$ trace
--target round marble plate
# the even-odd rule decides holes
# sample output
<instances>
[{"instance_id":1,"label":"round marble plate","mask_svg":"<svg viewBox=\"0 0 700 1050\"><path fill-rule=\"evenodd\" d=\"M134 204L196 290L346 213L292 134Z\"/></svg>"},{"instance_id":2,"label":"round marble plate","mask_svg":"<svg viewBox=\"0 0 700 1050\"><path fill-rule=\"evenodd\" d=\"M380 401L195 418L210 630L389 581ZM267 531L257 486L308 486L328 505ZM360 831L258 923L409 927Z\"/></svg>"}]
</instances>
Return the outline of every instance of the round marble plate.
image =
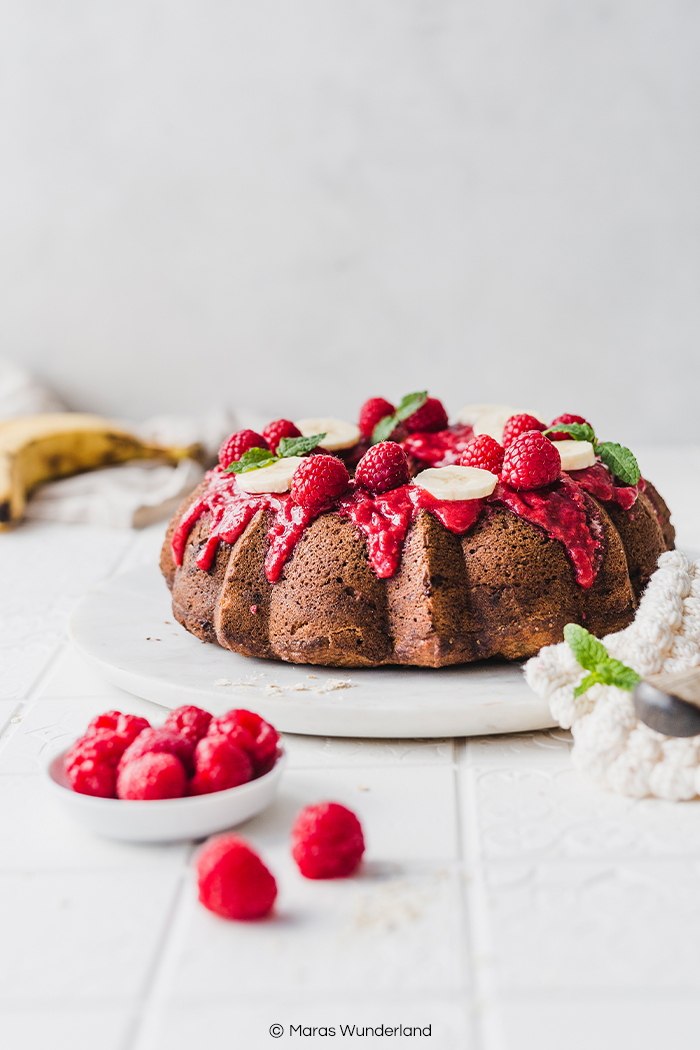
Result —
<instances>
[{"instance_id":1,"label":"round marble plate","mask_svg":"<svg viewBox=\"0 0 700 1050\"><path fill-rule=\"evenodd\" d=\"M217 714L237 706L255 710L282 731L309 735L393 738L452 737L517 732L553 727L554 723L546 704L531 692L524 679L520 665L493 661L440 669L390 668L346 670L247 658L208 643L203 643L185 631L173 618L169 591L157 567L146 564L103 584L86 595L71 618L72 637L87 661L111 683L131 693L170 708L191 702Z\"/></svg>"}]
</instances>

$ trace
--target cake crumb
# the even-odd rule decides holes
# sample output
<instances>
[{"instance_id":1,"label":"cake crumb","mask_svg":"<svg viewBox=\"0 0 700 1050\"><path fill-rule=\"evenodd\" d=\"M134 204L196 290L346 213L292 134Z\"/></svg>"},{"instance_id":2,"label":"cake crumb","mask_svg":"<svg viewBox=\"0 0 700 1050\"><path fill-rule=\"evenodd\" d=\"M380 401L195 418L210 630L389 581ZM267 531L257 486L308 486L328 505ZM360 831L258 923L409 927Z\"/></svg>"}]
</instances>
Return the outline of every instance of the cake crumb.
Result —
<instances>
[{"instance_id":1,"label":"cake crumb","mask_svg":"<svg viewBox=\"0 0 700 1050\"><path fill-rule=\"evenodd\" d=\"M338 679L328 678L325 683L319 686L312 687L312 691L316 694L325 694L337 690L353 687L353 683L345 679Z\"/></svg>"},{"instance_id":2,"label":"cake crumb","mask_svg":"<svg viewBox=\"0 0 700 1050\"><path fill-rule=\"evenodd\" d=\"M318 676L310 674L306 676L309 679L317 679L318 677Z\"/></svg>"},{"instance_id":3,"label":"cake crumb","mask_svg":"<svg viewBox=\"0 0 700 1050\"><path fill-rule=\"evenodd\" d=\"M268 696L277 695L282 695L282 689L278 686L274 684L269 684L263 689L263 694Z\"/></svg>"},{"instance_id":4,"label":"cake crumb","mask_svg":"<svg viewBox=\"0 0 700 1050\"><path fill-rule=\"evenodd\" d=\"M231 686L232 682L227 678L217 678L214 683L217 686Z\"/></svg>"},{"instance_id":5,"label":"cake crumb","mask_svg":"<svg viewBox=\"0 0 700 1050\"><path fill-rule=\"evenodd\" d=\"M282 686L281 688L285 691L305 691L309 688L306 684L302 683L297 683L293 685Z\"/></svg>"}]
</instances>

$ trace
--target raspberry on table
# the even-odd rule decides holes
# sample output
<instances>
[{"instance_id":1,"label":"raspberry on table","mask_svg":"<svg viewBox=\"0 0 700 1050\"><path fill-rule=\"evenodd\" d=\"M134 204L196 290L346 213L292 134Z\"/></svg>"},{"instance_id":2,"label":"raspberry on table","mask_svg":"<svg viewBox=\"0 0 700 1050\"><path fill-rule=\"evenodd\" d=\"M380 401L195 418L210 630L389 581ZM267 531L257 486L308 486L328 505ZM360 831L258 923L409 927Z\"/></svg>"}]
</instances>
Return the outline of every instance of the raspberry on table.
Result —
<instances>
[{"instance_id":1,"label":"raspberry on table","mask_svg":"<svg viewBox=\"0 0 700 1050\"><path fill-rule=\"evenodd\" d=\"M183 765L174 754L163 752L148 752L119 767L116 786L117 797L124 800L151 800L182 797L186 793L187 779Z\"/></svg>"},{"instance_id":2,"label":"raspberry on table","mask_svg":"<svg viewBox=\"0 0 700 1050\"><path fill-rule=\"evenodd\" d=\"M225 833L209 839L198 854L196 865L198 880L199 900L209 910L225 919L250 920L264 918L272 909L277 893L277 887L274 877L245 839L233 833Z\"/></svg>"},{"instance_id":3,"label":"raspberry on table","mask_svg":"<svg viewBox=\"0 0 700 1050\"><path fill-rule=\"evenodd\" d=\"M395 411L395 407L385 399L380 397L376 397L368 400L364 403L360 411L358 424L362 437L366 440L371 440L374 429L379 422L387 416L393 415Z\"/></svg>"},{"instance_id":4,"label":"raspberry on table","mask_svg":"<svg viewBox=\"0 0 700 1050\"><path fill-rule=\"evenodd\" d=\"M267 425L264 429L262 435L272 452L276 452L278 444L282 438L301 437L301 432L292 421L284 419L279 419Z\"/></svg>"},{"instance_id":5,"label":"raspberry on table","mask_svg":"<svg viewBox=\"0 0 700 1050\"><path fill-rule=\"evenodd\" d=\"M226 468L232 463L239 460L249 449L257 447L265 449L269 448L268 444L264 437L250 429L244 429L230 435L222 444L219 451L219 461L222 467Z\"/></svg>"},{"instance_id":6,"label":"raspberry on table","mask_svg":"<svg viewBox=\"0 0 700 1050\"><path fill-rule=\"evenodd\" d=\"M213 716L208 712L193 705L184 705L171 711L163 724L163 728L187 738L194 745L206 734Z\"/></svg>"},{"instance_id":7,"label":"raspberry on table","mask_svg":"<svg viewBox=\"0 0 700 1050\"><path fill-rule=\"evenodd\" d=\"M279 737L273 726L256 713L243 709L235 709L213 719L208 730L208 736L223 736L247 751L252 759L256 776L260 776L271 769L276 759Z\"/></svg>"},{"instance_id":8,"label":"raspberry on table","mask_svg":"<svg viewBox=\"0 0 700 1050\"><path fill-rule=\"evenodd\" d=\"M166 728L150 728L143 731L123 753L120 763L120 767L146 753L153 752L163 752L173 754L181 761L188 775L194 768L193 760L194 741L185 736Z\"/></svg>"},{"instance_id":9,"label":"raspberry on table","mask_svg":"<svg viewBox=\"0 0 700 1050\"><path fill-rule=\"evenodd\" d=\"M435 432L446 429L448 425L448 416L440 400L429 397L421 407L404 421L404 425L409 433L418 432Z\"/></svg>"},{"instance_id":10,"label":"raspberry on table","mask_svg":"<svg viewBox=\"0 0 700 1050\"><path fill-rule=\"evenodd\" d=\"M517 490L537 489L552 483L557 479L561 471L561 458L554 444L538 430L527 431L514 439L505 451L501 480Z\"/></svg>"},{"instance_id":11,"label":"raspberry on table","mask_svg":"<svg viewBox=\"0 0 700 1050\"><path fill-rule=\"evenodd\" d=\"M364 455L358 464L355 475L356 481L374 494L380 494L410 482L410 471L407 458L402 448L397 443L390 441L385 441L372 446Z\"/></svg>"},{"instance_id":12,"label":"raspberry on table","mask_svg":"<svg viewBox=\"0 0 700 1050\"><path fill-rule=\"evenodd\" d=\"M460 465L474 467L487 470L497 475L501 472L504 455L504 448L491 436L483 434L471 440L462 454Z\"/></svg>"},{"instance_id":13,"label":"raspberry on table","mask_svg":"<svg viewBox=\"0 0 700 1050\"><path fill-rule=\"evenodd\" d=\"M195 766L195 774L190 782L189 791L191 795L205 794L229 789L250 781L253 777L253 761L247 751L233 743L226 736L204 736L196 746L194 754Z\"/></svg>"},{"instance_id":14,"label":"raspberry on table","mask_svg":"<svg viewBox=\"0 0 700 1050\"><path fill-rule=\"evenodd\" d=\"M344 806L333 802L325 802L305 807L296 818L292 831L292 855L303 876L312 879L336 878L350 876L359 865L365 847L361 825L355 814Z\"/></svg>"},{"instance_id":15,"label":"raspberry on table","mask_svg":"<svg viewBox=\"0 0 700 1050\"><path fill-rule=\"evenodd\" d=\"M546 425L535 417L526 413L522 413L510 417L504 426L502 443L505 449L521 434L528 431L542 431L546 429Z\"/></svg>"},{"instance_id":16,"label":"raspberry on table","mask_svg":"<svg viewBox=\"0 0 700 1050\"><path fill-rule=\"evenodd\" d=\"M580 415L570 414L563 414L552 421L551 426L562 424L573 424L571 423L590 425L586 419ZM570 439L573 435L565 431L559 431L548 435L549 439L555 441Z\"/></svg>"},{"instance_id":17,"label":"raspberry on table","mask_svg":"<svg viewBox=\"0 0 700 1050\"><path fill-rule=\"evenodd\" d=\"M145 718L129 714L125 714L115 710L111 710L96 716L89 724L84 736L92 735L96 730L103 729L113 730L123 740L125 749L144 729L150 728L150 724Z\"/></svg>"},{"instance_id":18,"label":"raspberry on table","mask_svg":"<svg viewBox=\"0 0 700 1050\"><path fill-rule=\"evenodd\" d=\"M349 483L349 476L346 468L340 459L331 455L312 455L299 465L293 476L290 490L292 499L299 505L311 513L319 513L328 508L336 498L347 490Z\"/></svg>"}]
</instances>

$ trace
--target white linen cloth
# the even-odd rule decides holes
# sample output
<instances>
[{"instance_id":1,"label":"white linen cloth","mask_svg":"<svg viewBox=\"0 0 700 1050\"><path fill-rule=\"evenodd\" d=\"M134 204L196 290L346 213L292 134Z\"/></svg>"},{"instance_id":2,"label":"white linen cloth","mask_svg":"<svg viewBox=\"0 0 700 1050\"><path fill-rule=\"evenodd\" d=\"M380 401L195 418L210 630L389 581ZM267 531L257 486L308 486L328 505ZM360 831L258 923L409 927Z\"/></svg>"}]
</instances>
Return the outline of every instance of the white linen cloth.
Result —
<instances>
[{"instance_id":1,"label":"white linen cloth","mask_svg":"<svg viewBox=\"0 0 700 1050\"><path fill-rule=\"evenodd\" d=\"M526 663L525 672L528 683L537 694L548 701L553 718L564 728L570 728L574 739L572 763L612 791L635 797L654 796L668 800L688 800L700 794L700 736L685 738L668 737L649 728L636 717L631 693L611 686L595 685L579 698L574 698L574 689L586 674L566 642L544 648ZM632 668L642 676L680 672L700 665L700 558L693 562L679 550L663 554L642 598L634 621L627 629L601 639L609 654Z\"/></svg>"}]
</instances>

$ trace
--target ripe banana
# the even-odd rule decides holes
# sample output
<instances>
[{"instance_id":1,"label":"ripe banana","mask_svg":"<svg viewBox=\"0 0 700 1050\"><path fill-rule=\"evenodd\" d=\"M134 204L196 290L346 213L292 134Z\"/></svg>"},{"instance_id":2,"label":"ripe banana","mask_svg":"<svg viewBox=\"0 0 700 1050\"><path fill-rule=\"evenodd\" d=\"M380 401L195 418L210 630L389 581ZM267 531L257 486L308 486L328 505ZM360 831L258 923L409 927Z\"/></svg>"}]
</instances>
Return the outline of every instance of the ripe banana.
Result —
<instances>
[{"instance_id":1,"label":"ripe banana","mask_svg":"<svg viewBox=\"0 0 700 1050\"><path fill-rule=\"evenodd\" d=\"M280 493L289 491L294 473L299 465L304 461L303 457L292 457L283 458L269 466L242 472L236 475L238 486L242 491L250 493L258 493L275 492Z\"/></svg>"},{"instance_id":2,"label":"ripe banana","mask_svg":"<svg viewBox=\"0 0 700 1050\"><path fill-rule=\"evenodd\" d=\"M419 474L413 479L412 484L423 488L436 498L449 501L477 499L490 495L496 487L499 478L487 470L465 466L447 466L436 468L429 468Z\"/></svg>"},{"instance_id":3,"label":"ripe banana","mask_svg":"<svg viewBox=\"0 0 700 1050\"><path fill-rule=\"evenodd\" d=\"M326 435L321 442L321 446L329 451L335 451L352 447L357 444L361 437L359 429L355 424L331 417L315 417L294 421L303 436L310 436L321 433Z\"/></svg>"},{"instance_id":4,"label":"ripe banana","mask_svg":"<svg viewBox=\"0 0 700 1050\"><path fill-rule=\"evenodd\" d=\"M5 530L22 518L28 496L38 484L86 471L137 459L162 459L173 462L195 454L197 448L171 448L143 442L120 425L98 416L75 413L58 413L14 418L0 423L0 530Z\"/></svg>"}]
</instances>

